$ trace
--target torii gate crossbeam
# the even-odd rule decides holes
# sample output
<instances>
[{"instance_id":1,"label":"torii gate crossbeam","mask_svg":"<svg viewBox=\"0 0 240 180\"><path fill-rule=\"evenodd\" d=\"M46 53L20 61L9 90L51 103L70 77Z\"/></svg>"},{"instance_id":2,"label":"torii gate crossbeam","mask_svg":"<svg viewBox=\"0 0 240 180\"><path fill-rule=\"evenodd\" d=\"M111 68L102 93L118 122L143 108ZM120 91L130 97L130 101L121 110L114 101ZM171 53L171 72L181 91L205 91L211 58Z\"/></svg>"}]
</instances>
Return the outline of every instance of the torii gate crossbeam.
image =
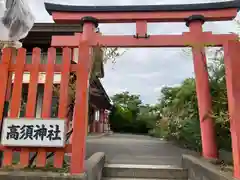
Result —
<instances>
[{"instance_id":1,"label":"torii gate crossbeam","mask_svg":"<svg viewBox=\"0 0 240 180\"><path fill-rule=\"evenodd\" d=\"M210 3L175 5L159 5L125 6L73 6L45 3L46 9L56 23L67 23L82 24L83 28L83 33L70 36L54 36L52 39L52 46L59 47L67 46L72 48L79 47L79 62L88 68L83 68L79 74L78 85L84 95L87 88L89 69L92 63L89 53L92 47L99 45L106 47L185 47L192 46L194 68L196 84L202 141L202 156L209 159L214 159L218 157L218 153L215 136L214 122L211 115L212 110L212 106L209 83L209 78L206 63L206 58L204 48L206 46L223 46L227 51L227 57L228 61L232 61L230 54L228 41L238 41L238 36L234 34L225 34L217 35L210 32L203 32L202 25L205 21L221 21L234 20L240 7L240 0L234 0L232 1ZM86 110L87 102L87 97L77 97L82 100L77 101L79 107L83 107L83 111L77 110L74 119L74 129L79 129L81 132L73 131L71 173L76 174L84 171L84 164L86 131L85 127L87 114ZM240 141L240 128L232 125L232 122L236 122L238 116L236 108L240 109L234 102L239 101L240 103L240 96L234 101L233 97L229 97L230 109L231 124L232 142L234 165L234 176L240 179L240 148L238 145ZM190 32L183 33L182 35L149 35L147 29L147 22L185 22ZM104 36L96 32L99 23L130 23L132 22L136 23L136 34L132 36ZM237 92L237 88L231 88L236 82L232 80L232 64L229 63L226 76L228 87L228 94L232 95ZM240 73L234 70L235 76L240 76ZM238 48L234 52L235 57L238 49ZM231 46L236 46L232 43Z\"/></svg>"}]
</instances>

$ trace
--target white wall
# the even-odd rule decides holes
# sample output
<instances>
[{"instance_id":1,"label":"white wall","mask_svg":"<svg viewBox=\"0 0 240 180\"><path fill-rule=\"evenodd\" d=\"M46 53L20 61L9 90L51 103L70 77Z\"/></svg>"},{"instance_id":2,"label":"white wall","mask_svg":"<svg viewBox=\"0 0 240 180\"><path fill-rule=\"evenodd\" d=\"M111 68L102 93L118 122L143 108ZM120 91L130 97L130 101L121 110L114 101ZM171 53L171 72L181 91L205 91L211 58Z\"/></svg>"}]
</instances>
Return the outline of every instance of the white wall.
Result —
<instances>
[{"instance_id":1,"label":"white wall","mask_svg":"<svg viewBox=\"0 0 240 180\"><path fill-rule=\"evenodd\" d=\"M95 110L95 121L99 121L100 119L100 111L99 110Z\"/></svg>"},{"instance_id":2,"label":"white wall","mask_svg":"<svg viewBox=\"0 0 240 180\"><path fill-rule=\"evenodd\" d=\"M41 118L42 108L43 100L44 90L44 86L43 85L39 85L38 88L37 97L36 112L36 118Z\"/></svg>"}]
</instances>

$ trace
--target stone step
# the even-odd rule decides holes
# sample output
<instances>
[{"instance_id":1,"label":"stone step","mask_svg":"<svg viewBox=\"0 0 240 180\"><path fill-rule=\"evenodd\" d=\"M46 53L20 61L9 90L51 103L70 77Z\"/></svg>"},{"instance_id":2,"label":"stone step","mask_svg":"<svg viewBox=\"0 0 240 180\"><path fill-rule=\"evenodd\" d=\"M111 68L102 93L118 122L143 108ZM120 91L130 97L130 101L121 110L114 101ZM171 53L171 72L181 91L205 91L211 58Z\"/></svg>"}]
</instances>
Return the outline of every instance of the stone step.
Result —
<instances>
[{"instance_id":1,"label":"stone step","mask_svg":"<svg viewBox=\"0 0 240 180\"><path fill-rule=\"evenodd\" d=\"M126 178L124 180L133 179L131 178L148 179L157 179L166 180L166 179L170 180L174 179L175 180L187 180L188 178L188 173L186 169L184 169L172 166L164 165L140 165L120 164L106 164L103 170L103 177L106 178L112 178L116 180L116 179L120 178L123 180L122 178Z\"/></svg>"}]
</instances>

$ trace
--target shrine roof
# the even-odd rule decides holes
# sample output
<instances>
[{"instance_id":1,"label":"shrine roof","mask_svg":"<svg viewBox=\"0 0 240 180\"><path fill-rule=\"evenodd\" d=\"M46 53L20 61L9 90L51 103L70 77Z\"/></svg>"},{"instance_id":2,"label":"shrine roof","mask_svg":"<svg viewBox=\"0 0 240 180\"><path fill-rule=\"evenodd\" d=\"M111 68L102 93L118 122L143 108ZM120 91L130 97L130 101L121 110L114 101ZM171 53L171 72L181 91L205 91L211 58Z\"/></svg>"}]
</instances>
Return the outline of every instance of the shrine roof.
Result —
<instances>
[{"instance_id":1,"label":"shrine roof","mask_svg":"<svg viewBox=\"0 0 240 180\"><path fill-rule=\"evenodd\" d=\"M51 37L54 35L74 35L74 33L78 32L82 32L82 28L80 25L72 24L65 24L47 23L35 23L34 25L28 34L25 38L21 40L25 48L30 49L31 52L32 50L32 48L37 46L38 47L45 51L51 46Z\"/></svg>"},{"instance_id":2,"label":"shrine roof","mask_svg":"<svg viewBox=\"0 0 240 180\"><path fill-rule=\"evenodd\" d=\"M99 107L100 107L110 110L112 106L111 101L101 82L99 78L96 78L90 82L90 87L92 88L96 88L98 90L97 94L91 94L90 99L89 99L91 102Z\"/></svg>"},{"instance_id":3,"label":"shrine roof","mask_svg":"<svg viewBox=\"0 0 240 180\"><path fill-rule=\"evenodd\" d=\"M45 7L48 12L51 16L52 12L147 12L168 11L192 11L211 10L226 9L231 8L235 8L239 9L240 7L240 1L238 0L234 0L232 1L218 2L208 3L188 4L182 4L162 5L135 5L115 6L85 6L69 5L65 5L49 3L45 3Z\"/></svg>"},{"instance_id":4,"label":"shrine roof","mask_svg":"<svg viewBox=\"0 0 240 180\"><path fill-rule=\"evenodd\" d=\"M32 52L33 47L37 47L41 48L42 52L46 52L47 50L51 45L51 37L54 35L74 35L75 32L82 32L82 28L80 25L70 24L66 24L46 23L35 23L33 27L29 33L25 38L21 40L23 44L23 47L27 49L29 51L27 52ZM97 91L96 94L91 94L90 97L90 103L95 104L97 107L102 108L110 109L111 107L111 101L103 86L98 78L97 78L90 82L90 88L94 88L98 90ZM103 78L104 74L103 64L101 64L101 71L102 75L100 75L100 78ZM59 49L60 48L57 48L57 53Z\"/></svg>"}]
</instances>

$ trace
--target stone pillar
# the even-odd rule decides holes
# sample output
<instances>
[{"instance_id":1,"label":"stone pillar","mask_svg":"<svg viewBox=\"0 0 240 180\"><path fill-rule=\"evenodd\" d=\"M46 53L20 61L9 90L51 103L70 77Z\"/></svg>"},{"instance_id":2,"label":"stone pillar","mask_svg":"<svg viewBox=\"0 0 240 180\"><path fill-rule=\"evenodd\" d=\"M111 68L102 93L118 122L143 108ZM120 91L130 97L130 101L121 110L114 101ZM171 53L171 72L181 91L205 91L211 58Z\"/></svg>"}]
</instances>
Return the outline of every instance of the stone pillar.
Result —
<instances>
[{"instance_id":1,"label":"stone pillar","mask_svg":"<svg viewBox=\"0 0 240 180\"><path fill-rule=\"evenodd\" d=\"M201 40L202 32L202 25L204 22L204 17L199 15L194 15L189 17L186 24L189 28L192 39L191 39L193 43L192 48L194 68L196 85L196 90L198 102L199 115L200 119L201 134L202 142L202 154L204 158L211 159L216 159L218 156L218 152L216 142L216 136L215 131L214 122L211 116L212 110L212 103L209 84L209 77L207 67L207 63L205 53L204 44L200 44Z\"/></svg>"}]
</instances>

